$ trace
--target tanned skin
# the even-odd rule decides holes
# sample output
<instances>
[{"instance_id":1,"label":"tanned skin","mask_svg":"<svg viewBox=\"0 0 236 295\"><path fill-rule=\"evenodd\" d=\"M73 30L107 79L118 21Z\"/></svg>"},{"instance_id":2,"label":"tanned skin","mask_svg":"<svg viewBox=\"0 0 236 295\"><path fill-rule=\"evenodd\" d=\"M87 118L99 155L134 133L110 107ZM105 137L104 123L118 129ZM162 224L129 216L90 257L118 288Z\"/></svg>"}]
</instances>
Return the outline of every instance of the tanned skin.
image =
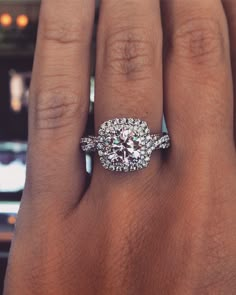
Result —
<instances>
[{"instance_id":1,"label":"tanned skin","mask_svg":"<svg viewBox=\"0 0 236 295\"><path fill-rule=\"evenodd\" d=\"M134 117L147 121L152 133L161 132L162 115L164 111L173 146L166 152L154 152L149 167L139 172L127 173L116 173L104 170L96 157L91 182L87 187L84 157L79 148L80 139L84 133L88 114L90 67L90 49L93 29L95 6L95 0L42 0L39 30L30 95L29 124L29 143L27 179L10 254L6 278L4 295L200 295L236 295L236 289L236 120L234 87L236 82L236 4L234 0L165 0L101 0L97 40L95 123L96 133L103 121L118 117Z\"/></svg>"}]
</instances>

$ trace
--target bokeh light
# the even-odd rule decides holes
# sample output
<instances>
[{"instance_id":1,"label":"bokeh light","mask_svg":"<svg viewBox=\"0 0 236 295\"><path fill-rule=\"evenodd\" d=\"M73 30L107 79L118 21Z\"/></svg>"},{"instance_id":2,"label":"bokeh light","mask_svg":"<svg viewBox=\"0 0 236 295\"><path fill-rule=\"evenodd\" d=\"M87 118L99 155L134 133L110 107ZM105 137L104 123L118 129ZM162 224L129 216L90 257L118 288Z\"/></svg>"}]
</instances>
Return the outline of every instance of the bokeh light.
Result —
<instances>
[{"instance_id":1,"label":"bokeh light","mask_svg":"<svg viewBox=\"0 0 236 295\"><path fill-rule=\"evenodd\" d=\"M5 13L1 15L0 18L0 24L4 27L10 27L12 24L13 20L11 15L7 13Z\"/></svg>"},{"instance_id":2,"label":"bokeh light","mask_svg":"<svg viewBox=\"0 0 236 295\"><path fill-rule=\"evenodd\" d=\"M10 215L8 218L8 224L13 225L16 223L16 216Z\"/></svg>"},{"instance_id":3,"label":"bokeh light","mask_svg":"<svg viewBox=\"0 0 236 295\"><path fill-rule=\"evenodd\" d=\"M22 15L17 16L16 23L18 27L22 29L26 27L27 27L27 26L29 23L29 19L27 15L22 14Z\"/></svg>"}]
</instances>

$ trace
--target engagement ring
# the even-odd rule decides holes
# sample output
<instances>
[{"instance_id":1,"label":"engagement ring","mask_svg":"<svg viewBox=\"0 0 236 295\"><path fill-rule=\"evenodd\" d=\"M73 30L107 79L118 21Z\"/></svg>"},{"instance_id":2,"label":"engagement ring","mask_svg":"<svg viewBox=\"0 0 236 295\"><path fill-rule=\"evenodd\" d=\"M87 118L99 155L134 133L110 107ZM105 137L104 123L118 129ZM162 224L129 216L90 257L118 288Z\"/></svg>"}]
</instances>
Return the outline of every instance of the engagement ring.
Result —
<instances>
[{"instance_id":1,"label":"engagement ring","mask_svg":"<svg viewBox=\"0 0 236 295\"><path fill-rule=\"evenodd\" d=\"M83 151L88 153L97 151L102 165L106 169L111 171L126 172L139 170L147 167L149 163L152 152L159 149L166 149L170 147L170 139L169 135L165 133L159 134L151 134L146 122L138 119L128 118L121 118L119 119L113 119L103 123L100 128L97 137L93 136L86 137L81 139L81 147Z\"/></svg>"}]
</instances>

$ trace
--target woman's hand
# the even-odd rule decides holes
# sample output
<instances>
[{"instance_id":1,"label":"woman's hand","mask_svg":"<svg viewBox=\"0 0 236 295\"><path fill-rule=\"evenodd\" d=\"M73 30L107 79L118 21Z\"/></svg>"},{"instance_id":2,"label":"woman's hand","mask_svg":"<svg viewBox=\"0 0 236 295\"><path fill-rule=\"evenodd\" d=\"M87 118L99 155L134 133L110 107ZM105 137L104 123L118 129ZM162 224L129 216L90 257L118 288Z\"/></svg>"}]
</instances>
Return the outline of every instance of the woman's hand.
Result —
<instances>
[{"instance_id":1,"label":"woman's hand","mask_svg":"<svg viewBox=\"0 0 236 295\"><path fill-rule=\"evenodd\" d=\"M187 294L236 295L236 179L235 121L233 83L236 77L236 5L234 0L225 0L223 4L218 0L163 0L160 5L159 0L103 0L101 4L97 43L95 123L96 132L101 123L109 119L119 117L136 117L147 121L152 133L160 132L163 109L172 141L172 148L167 153L154 152L149 167L138 172L128 173L107 172L96 159L91 184L87 188L84 158L78 145L85 129L89 103L90 49L94 18L95 0L43 0L42 4L39 30L30 101L29 146L27 180L10 255L4 295L46 295L91 294L128 295Z\"/></svg>"}]
</instances>

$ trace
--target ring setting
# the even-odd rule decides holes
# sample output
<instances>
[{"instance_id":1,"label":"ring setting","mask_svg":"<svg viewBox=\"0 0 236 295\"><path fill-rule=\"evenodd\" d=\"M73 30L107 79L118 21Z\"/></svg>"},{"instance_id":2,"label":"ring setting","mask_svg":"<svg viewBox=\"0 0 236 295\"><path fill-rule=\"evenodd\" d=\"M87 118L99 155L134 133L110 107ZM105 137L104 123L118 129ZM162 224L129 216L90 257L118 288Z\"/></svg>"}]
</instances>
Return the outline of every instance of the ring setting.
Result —
<instances>
[{"instance_id":1,"label":"ring setting","mask_svg":"<svg viewBox=\"0 0 236 295\"><path fill-rule=\"evenodd\" d=\"M127 172L140 170L147 167L150 161L152 152L159 149L166 149L170 147L170 140L169 135L165 133L159 134L151 134L150 130L146 122L140 119L128 118L117 118L105 122L101 125L97 137L93 136L86 137L81 139L81 148L83 151L88 153L97 151L102 165L107 170L121 172Z\"/></svg>"}]
</instances>

